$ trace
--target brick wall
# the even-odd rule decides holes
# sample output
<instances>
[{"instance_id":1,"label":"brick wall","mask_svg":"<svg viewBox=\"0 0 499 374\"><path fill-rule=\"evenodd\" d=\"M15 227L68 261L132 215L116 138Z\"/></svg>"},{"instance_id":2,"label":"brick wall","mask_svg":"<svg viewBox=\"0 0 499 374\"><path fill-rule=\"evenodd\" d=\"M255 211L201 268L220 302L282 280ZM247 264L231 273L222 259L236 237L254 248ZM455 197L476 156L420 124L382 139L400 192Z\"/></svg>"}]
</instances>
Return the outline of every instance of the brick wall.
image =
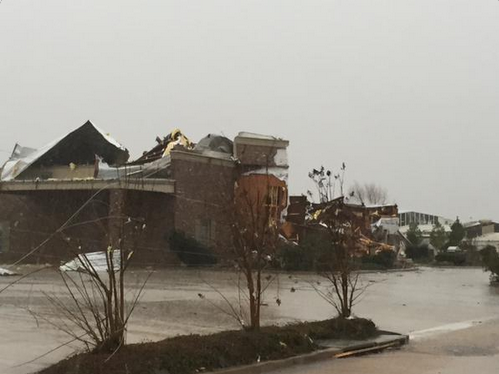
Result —
<instances>
[{"instance_id":1,"label":"brick wall","mask_svg":"<svg viewBox=\"0 0 499 374\"><path fill-rule=\"evenodd\" d=\"M240 144L238 144L236 157L240 160L242 164L247 165L254 166L267 166L271 167L276 166L274 159L278 149L276 147Z\"/></svg>"},{"instance_id":2,"label":"brick wall","mask_svg":"<svg viewBox=\"0 0 499 374\"><path fill-rule=\"evenodd\" d=\"M65 231L54 235L57 229L61 227L92 195L91 191L31 191L23 194L5 193L0 193L0 220L9 226L9 246L0 253L0 261L8 263L15 261L36 248L44 241L48 240L44 245L37 249L30 257L26 259L25 263L55 263L72 258L74 252L81 246L83 251L88 252L102 250L104 235L101 219L107 216L108 206L108 192L103 192L93 199L70 223Z\"/></svg>"},{"instance_id":3,"label":"brick wall","mask_svg":"<svg viewBox=\"0 0 499 374\"><path fill-rule=\"evenodd\" d=\"M234 185L236 170L232 162L200 157L201 158L184 157L173 152L171 165L173 178L176 182L176 187L174 210L175 229L183 232L210 246L218 253L223 253L232 242L230 213L233 206Z\"/></svg>"},{"instance_id":4,"label":"brick wall","mask_svg":"<svg viewBox=\"0 0 499 374\"><path fill-rule=\"evenodd\" d=\"M110 242L110 234L113 222L119 220L108 217L116 215L116 211L110 210L113 191L104 191L94 197L72 220L63 232L53 235L65 222L91 198L95 191L30 191L22 194L0 193L0 224L8 226L8 248L3 247L0 256L0 263L11 263L16 261L50 238L47 242L26 259L23 263L59 263L73 258L77 252L91 252L105 250ZM168 238L173 228L173 196L154 192L124 191L125 203L121 215L131 216L133 222L140 220L146 225L135 254L134 264L139 265L150 265L179 264L177 256L169 252Z\"/></svg>"},{"instance_id":5,"label":"brick wall","mask_svg":"<svg viewBox=\"0 0 499 374\"><path fill-rule=\"evenodd\" d=\"M124 214L132 218L130 225L137 225L146 224L137 240L136 251L134 260L135 264L148 265L176 265L180 263L177 256L170 251L169 242L169 238L174 228L174 197L171 195L153 192L146 192L129 190L124 192L125 204Z\"/></svg>"}]
</instances>

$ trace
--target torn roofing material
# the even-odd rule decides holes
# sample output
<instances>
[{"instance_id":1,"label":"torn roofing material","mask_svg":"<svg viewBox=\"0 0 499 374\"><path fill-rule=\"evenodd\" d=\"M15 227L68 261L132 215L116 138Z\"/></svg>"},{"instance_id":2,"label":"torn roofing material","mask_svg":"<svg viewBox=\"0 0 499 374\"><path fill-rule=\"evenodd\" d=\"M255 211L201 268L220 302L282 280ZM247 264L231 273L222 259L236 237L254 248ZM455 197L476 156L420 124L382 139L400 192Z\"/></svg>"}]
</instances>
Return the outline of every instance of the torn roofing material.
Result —
<instances>
[{"instance_id":1,"label":"torn roofing material","mask_svg":"<svg viewBox=\"0 0 499 374\"><path fill-rule=\"evenodd\" d=\"M371 225L373 232L377 229L379 229L386 230L388 234L393 235L397 234L399 230L399 221L398 217L381 217L380 219Z\"/></svg>"},{"instance_id":2,"label":"torn roofing material","mask_svg":"<svg viewBox=\"0 0 499 374\"><path fill-rule=\"evenodd\" d=\"M0 268L0 276L10 276L17 275L19 274L12 271L2 268Z\"/></svg>"},{"instance_id":3,"label":"torn roofing material","mask_svg":"<svg viewBox=\"0 0 499 374\"><path fill-rule=\"evenodd\" d=\"M10 159L19 159L27 157L31 154L37 151L36 149L28 147L22 146L19 144L17 142L12 152Z\"/></svg>"},{"instance_id":4,"label":"torn roofing material","mask_svg":"<svg viewBox=\"0 0 499 374\"><path fill-rule=\"evenodd\" d=\"M138 165L152 162L160 159L164 157L169 155L171 150L177 145L181 145L190 150L193 146L189 139L178 129L174 129L174 130L162 139L160 137L156 137L156 141L158 144L148 151L144 152L142 156L136 160L129 163L129 165Z\"/></svg>"},{"instance_id":5,"label":"torn roofing material","mask_svg":"<svg viewBox=\"0 0 499 374\"><path fill-rule=\"evenodd\" d=\"M105 162L110 165L121 165L125 164L129 157L129 153L127 149L88 120L84 125L64 136L57 139L37 150L16 146L10 158L4 165L0 179L6 181L12 180L20 177L22 173L31 167L42 166L78 164L94 164L97 155Z\"/></svg>"},{"instance_id":6,"label":"torn roofing material","mask_svg":"<svg viewBox=\"0 0 499 374\"><path fill-rule=\"evenodd\" d=\"M229 139L223 136L214 134L210 134L203 138L196 144L192 143L180 130L176 129L163 138L157 137L156 140L158 144L150 150L146 152L138 159L125 165L130 169L140 166L141 170L135 170L128 176L136 176L147 175L150 173L157 174L169 168L171 159L175 155L180 158L182 155L189 155L195 157L207 157L205 158L224 160L234 162L233 151L233 142Z\"/></svg>"},{"instance_id":7,"label":"torn roofing material","mask_svg":"<svg viewBox=\"0 0 499 374\"><path fill-rule=\"evenodd\" d=\"M254 139L258 139L265 140L273 141L282 140L282 139L269 135L267 135L249 132L243 131L241 132L239 132L238 137Z\"/></svg>"},{"instance_id":8,"label":"torn roofing material","mask_svg":"<svg viewBox=\"0 0 499 374\"><path fill-rule=\"evenodd\" d=\"M87 272L89 268L91 271L107 271L109 266L107 259L106 252L103 251L99 252L95 252L79 254L77 257L59 267L60 271L74 271ZM120 267L121 258L121 254L119 250L113 250L112 253L113 267L116 272Z\"/></svg>"},{"instance_id":9,"label":"torn roofing material","mask_svg":"<svg viewBox=\"0 0 499 374\"><path fill-rule=\"evenodd\" d=\"M282 181L287 183L288 179L288 171L286 168L278 167L262 167L260 168L254 169L244 172L243 175L271 175Z\"/></svg>"},{"instance_id":10,"label":"torn roofing material","mask_svg":"<svg viewBox=\"0 0 499 374\"><path fill-rule=\"evenodd\" d=\"M209 134L203 138L195 145L194 150L203 151L211 151L233 155L233 142L226 137L220 135L214 134Z\"/></svg>"}]
</instances>

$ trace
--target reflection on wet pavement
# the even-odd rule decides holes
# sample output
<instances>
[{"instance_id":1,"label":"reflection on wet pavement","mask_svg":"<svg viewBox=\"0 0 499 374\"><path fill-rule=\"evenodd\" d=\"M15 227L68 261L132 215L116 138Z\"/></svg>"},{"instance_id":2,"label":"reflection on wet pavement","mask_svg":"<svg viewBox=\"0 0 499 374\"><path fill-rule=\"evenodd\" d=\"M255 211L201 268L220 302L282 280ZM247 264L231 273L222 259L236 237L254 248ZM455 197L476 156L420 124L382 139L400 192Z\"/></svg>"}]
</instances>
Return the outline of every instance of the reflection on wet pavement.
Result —
<instances>
[{"instance_id":1,"label":"reflection on wet pavement","mask_svg":"<svg viewBox=\"0 0 499 374\"><path fill-rule=\"evenodd\" d=\"M425 331L425 335L440 334L441 326L484 320L498 316L499 304L499 290L488 285L488 275L478 268L424 268L418 271L363 274L363 281L369 288L362 300L354 309L356 315L373 319L382 329L408 333ZM184 269L154 271L129 326L128 342L156 340L179 334L206 333L238 327L230 317L219 311L226 306L218 291L237 304L237 276L231 272L221 271ZM66 349L26 366L13 369L12 365L26 361L64 342L67 338L45 323L35 321L28 310L35 310L41 313L49 313L46 300L40 291L63 295L64 290L56 273L39 273L0 295L1 330L0 343L0 373L26 373L58 360L70 350ZM315 274L281 274L278 279L268 288L262 313L265 324L286 323L301 320L316 320L328 318L334 315L332 307L321 299L313 288L311 282L321 281L321 288L326 284ZM479 356L496 352L495 347L471 348L456 343L445 348L447 353L456 356ZM148 272L140 270L131 272L129 277L130 299ZM215 303L217 307L198 297L199 292ZM10 280L0 277L0 286ZM21 352L14 347L27 347ZM279 307L276 302L277 298L283 302Z\"/></svg>"}]
</instances>

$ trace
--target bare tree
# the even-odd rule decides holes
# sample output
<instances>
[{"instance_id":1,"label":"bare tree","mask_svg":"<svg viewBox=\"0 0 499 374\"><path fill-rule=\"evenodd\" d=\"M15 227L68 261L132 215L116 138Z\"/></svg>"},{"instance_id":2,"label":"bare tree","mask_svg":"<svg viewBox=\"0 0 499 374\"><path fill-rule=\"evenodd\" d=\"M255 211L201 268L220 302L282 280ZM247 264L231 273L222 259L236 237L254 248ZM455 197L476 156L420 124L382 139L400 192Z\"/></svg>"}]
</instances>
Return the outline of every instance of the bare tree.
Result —
<instances>
[{"instance_id":1,"label":"bare tree","mask_svg":"<svg viewBox=\"0 0 499 374\"><path fill-rule=\"evenodd\" d=\"M75 265L78 271L75 275L59 270L60 276L67 293L64 297L53 294L44 294L54 309L56 319L41 317L53 326L70 336L73 340L82 342L89 350L112 353L116 351L125 344L126 332L129 319L137 304L150 274L146 278L130 301L126 301L126 274L140 240L142 234L145 228L145 222L141 219L124 216L114 216L108 218L109 230L107 237L109 245L103 254L104 262L103 266L97 266L90 256L84 253L84 245L79 238L75 240L61 231L69 252L76 256ZM122 199L117 203L124 204Z\"/></svg>"},{"instance_id":2,"label":"bare tree","mask_svg":"<svg viewBox=\"0 0 499 374\"><path fill-rule=\"evenodd\" d=\"M351 190L350 194L352 199L357 201L362 204L368 204L377 205L386 204L388 198L388 194L386 189L374 183L368 183L362 184L355 182Z\"/></svg>"},{"instance_id":3,"label":"bare tree","mask_svg":"<svg viewBox=\"0 0 499 374\"><path fill-rule=\"evenodd\" d=\"M346 166L344 162L343 162L339 172L335 174L330 169L326 170L323 165L318 169L313 169L308 175L313 182L317 191L320 203L326 202L331 200L335 197L337 192L336 187L338 186L340 190L339 192L340 196L343 196L343 190ZM308 191L308 195L313 199L313 193L310 191Z\"/></svg>"},{"instance_id":4,"label":"bare tree","mask_svg":"<svg viewBox=\"0 0 499 374\"><path fill-rule=\"evenodd\" d=\"M263 183L264 188L254 188L250 181L246 184L241 181L236 185L232 226L234 243L232 257L245 279L247 291L247 298L249 306L249 324L248 329L255 330L260 329L260 312L264 293L276 276L264 274L276 252L279 239L280 220L279 197L279 188L271 183L274 176L267 174L260 176L260 187Z\"/></svg>"},{"instance_id":5,"label":"bare tree","mask_svg":"<svg viewBox=\"0 0 499 374\"><path fill-rule=\"evenodd\" d=\"M347 199L344 195L345 163L343 163L339 173L335 175L333 180L327 179L326 188L333 193L321 193L324 189L324 167L318 170L314 169L309 175L316 185L321 197L320 203L315 205L312 211L310 224L317 229L317 235L323 235L325 240L329 243L329 250L319 259L320 265L319 274L327 280L329 285L325 291L316 285L312 285L322 298L333 306L341 317L346 318L351 316L353 306L365 290L359 282L359 275L356 262L356 252L361 246L363 218L358 216L354 211L353 207L345 203ZM339 188L339 197L334 198L334 191ZM353 196L355 192L350 192L349 197Z\"/></svg>"},{"instance_id":6,"label":"bare tree","mask_svg":"<svg viewBox=\"0 0 499 374\"><path fill-rule=\"evenodd\" d=\"M359 275L355 259L362 237L361 232L362 218L358 217L349 206L344 203L344 198L340 197L329 202L323 207L317 210L313 222L319 226L330 244L329 249L320 259L321 265L319 274L330 282L326 292L314 285L314 287L321 297L333 306L341 317L346 318L351 316L353 306L365 290L359 282Z\"/></svg>"},{"instance_id":7,"label":"bare tree","mask_svg":"<svg viewBox=\"0 0 499 374\"><path fill-rule=\"evenodd\" d=\"M205 300L221 312L235 320L244 330L256 330L260 329L261 307L264 302L264 294L268 289L278 278L278 274L272 274L270 270L280 240L279 235L281 224L281 214L287 203L287 190L286 185L282 180L270 173L267 160L266 171L254 174L240 175L234 185L234 189L223 212L228 217L227 222L231 230L232 241L228 246L226 242L219 242L219 248L224 248L223 259L234 265L235 275L230 281L235 287L237 294L236 298L225 295L219 290L208 282L203 280L220 298L221 304L209 299L205 294L199 293L199 297ZM277 293L275 301L280 306L281 301Z\"/></svg>"}]
</instances>

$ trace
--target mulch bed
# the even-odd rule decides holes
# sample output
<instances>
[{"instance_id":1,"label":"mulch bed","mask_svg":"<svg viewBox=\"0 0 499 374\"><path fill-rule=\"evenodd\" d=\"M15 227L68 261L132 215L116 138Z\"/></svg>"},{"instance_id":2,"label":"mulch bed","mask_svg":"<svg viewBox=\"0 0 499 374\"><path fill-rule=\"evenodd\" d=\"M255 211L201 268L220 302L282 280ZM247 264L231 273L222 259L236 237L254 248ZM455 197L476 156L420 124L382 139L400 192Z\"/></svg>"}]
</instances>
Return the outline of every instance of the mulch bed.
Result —
<instances>
[{"instance_id":1,"label":"mulch bed","mask_svg":"<svg viewBox=\"0 0 499 374\"><path fill-rule=\"evenodd\" d=\"M365 319L344 319L336 318L330 320L281 326L262 327L259 332L245 331L229 331L208 335L188 335L171 338L157 342L126 345L110 358L110 354L96 353L83 353L73 356L39 372L43 374L190 374L242 365L251 364L260 361L281 359L315 351L320 348L313 342L318 339L364 339L378 335L376 327L372 321Z\"/></svg>"}]
</instances>

